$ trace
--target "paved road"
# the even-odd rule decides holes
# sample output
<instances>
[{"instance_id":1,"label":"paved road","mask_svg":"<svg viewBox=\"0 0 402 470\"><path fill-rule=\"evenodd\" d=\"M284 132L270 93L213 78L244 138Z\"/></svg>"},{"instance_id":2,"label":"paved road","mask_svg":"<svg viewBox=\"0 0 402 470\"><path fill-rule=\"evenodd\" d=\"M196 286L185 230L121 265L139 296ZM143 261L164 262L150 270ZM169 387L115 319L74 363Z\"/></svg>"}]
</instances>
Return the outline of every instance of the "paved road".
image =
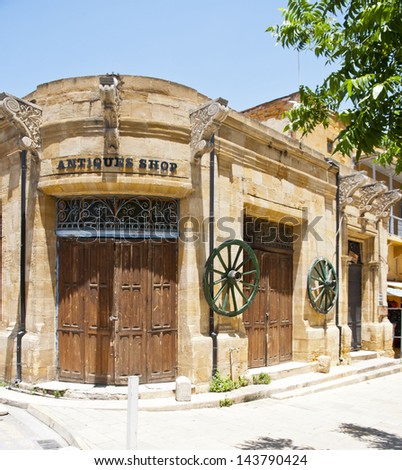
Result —
<instances>
[{"instance_id":1,"label":"paved road","mask_svg":"<svg viewBox=\"0 0 402 470\"><path fill-rule=\"evenodd\" d=\"M139 418L138 445L139 449L210 449L214 450L221 449L334 449L348 450L369 449L402 449L402 373L301 397L280 400L266 399L232 406L228 408L165 412L140 412Z\"/></svg>"},{"instance_id":2,"label":"paved road","mask_svg":"<svg viewBox=\"0 0 402 470\"><path fill-rule=\"evenodd\" d=\"M327 449L340 450L387 449L402 450L402 372L392 375L309 395L282 400L266 399L235 405L231 407L149 412L139 411L138 450L258 450ZM4 391L3 396L30 400L30 411L46 417L52 425L61 426L85 449L124 450L126 437L126 404L117 400L105 402L101 400L56 400ZM9 431L7 440L9 448L14 445L37 445L37 441L44 438L36 420L30 424L30 431L23 433L19 427L18 434Z\"/></svg>"},{"instance_id":3,"label":"paved road","mask_svg":"<svg viewBox=\"0 0 402 470\"><path fill-rule=\"evenodd\" d=\"M0 417L0 450L36 450L63 448L69 445L57 434L37 419L30 415L27 411L17 408L9 406L5 406L9 414Z\"/></svg>"}]
</instances>

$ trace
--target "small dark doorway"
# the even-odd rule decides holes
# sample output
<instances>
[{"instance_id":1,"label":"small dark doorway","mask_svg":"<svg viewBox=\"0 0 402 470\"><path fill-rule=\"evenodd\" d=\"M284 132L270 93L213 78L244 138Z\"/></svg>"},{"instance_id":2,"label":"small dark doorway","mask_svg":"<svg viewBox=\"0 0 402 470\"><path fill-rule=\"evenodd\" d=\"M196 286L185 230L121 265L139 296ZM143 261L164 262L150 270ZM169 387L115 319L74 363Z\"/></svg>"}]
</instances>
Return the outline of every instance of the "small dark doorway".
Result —
<instances>
[{"instance_id":1,"label":"small dark doorway","mask_svg":"<svg viewBox=\"0 0 402 470\"><path fill-rule=\"evenodd\" d=\"M358 243L349 241L349 255L353 261L349 266L348 297L348 325L352 332L352 336L351 349L355 351L361 349L361 334L362 286L362 276L361 253L361 245Z\"/></svg>"}]
</instances>

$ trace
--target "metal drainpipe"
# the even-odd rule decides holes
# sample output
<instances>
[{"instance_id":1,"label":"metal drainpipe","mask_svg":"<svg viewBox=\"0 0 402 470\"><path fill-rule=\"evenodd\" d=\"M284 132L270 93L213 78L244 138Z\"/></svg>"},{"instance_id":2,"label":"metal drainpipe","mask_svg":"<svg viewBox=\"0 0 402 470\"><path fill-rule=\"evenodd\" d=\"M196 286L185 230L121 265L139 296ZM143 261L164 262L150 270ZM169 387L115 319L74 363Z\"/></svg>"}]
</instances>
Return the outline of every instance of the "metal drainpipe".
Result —
<instances>
[{"instance_id":1,"label":"metal drainpipe","mask_svg":"<svg viewBox=\"0 0 402 470\"><path fill-rule=\"evenodd\" d=\"M20 297L19 308L20 312L19 325L19 329L17 334L16 357L16 378L15 383L20 383L22 378L22 339L26 332L26 301L25 278L26 250L25 248L26 244L26 183L27 163L26 159L27 151L23 149L20 153L21 175L21 198L20 217L21 221L20 234Z\"/></svg>"},{"instance_id":2,"label":"metal drainpipe","mask_svg":"<svg viewBox=\"0 0 402 470\"><path fill-rule=\"evenodd\" d=\"M339 290L340 280L339 273L340 241L340 170L339 165L337 165L336 182L336 271L338 279L338 291L336 299L336 312L335 319L336 325L339 331L339 351L338 349L339 362L342 363L343 362L342 355L342 327L339 322Z\"/></svg>"},{"instance_id":3,"label":"metal drainpipe","mask_svg":"<svg viewBox=\"0 0 402 470\"><path fill-rule=\"evenodd\" d=\"M214 179L215 165L215 138L213 134L211 138L212 149L210 153L210 192L209 197L210 201L209 214L209 252L210 256L214 248L214 225L215 221L214 204L214 185L215 177ZM218 353L217 336L214 325L214 312L212 308L210 308L209 315L209 324L210 334L212 341L212 377L217 373L217 357ZM211 270L210 275L210 282L211 292L213 295L213 284L214 280L213 273Z\"/></svg>"},{"instance_id":4,"label":"metal drainpipe","mask_svg":"<svg viewBox=\"0 0 402 470\"><path fill-rule=\"evenodd\" d=\"M336 260L336 274L338 278L338 289L335 306L336 311L335 314L335 322L339 332L338 347L338 354L339 362L342 363L343 362L342 353L342 327L339 321L339 288L340 282L339 273L340 241L340 167L338 163L333 160L329 158L324 158L331 166L331 167L336 169L336 254L335 252Z\"/></svg>"}]
</instances>

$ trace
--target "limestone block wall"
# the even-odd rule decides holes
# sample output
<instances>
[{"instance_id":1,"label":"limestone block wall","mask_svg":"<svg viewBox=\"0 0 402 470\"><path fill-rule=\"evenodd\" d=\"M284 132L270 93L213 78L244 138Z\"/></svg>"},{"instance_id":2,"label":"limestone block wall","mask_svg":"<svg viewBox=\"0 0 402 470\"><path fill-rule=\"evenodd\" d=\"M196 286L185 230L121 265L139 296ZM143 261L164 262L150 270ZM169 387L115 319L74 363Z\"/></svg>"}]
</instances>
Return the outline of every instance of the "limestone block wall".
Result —
<instances>
[{"instance_id":1,"label":"limestone block wall","mask_svg":"<svg viewBox=\"0 0 402 470\"><path fill-rule=\"evenodd\" d=\"M335 202L335 176L328 172L328 167L321 154L315 154L311 149L303 151L294 141L264 129L264 137L256 134L257 123L253 123L253 133L247 128L248 120L242 121L243 126L239 132L240 125L237 121L235 130L230 128L231 120L227 120L219 134L221 140L220 158L226 161L220 165L225 169L231 184L228 189L237 191L237 214L259 217L272 221L286 223L293 226L295 237L293 259L293 359L303 361L313 360L321 354L329 354L335 363L338 359L338 343L339 333L334 320L334 310L327 315L318 314L310 305L307 294L307 275L312 262L317 256L325 256L335 264L336 209Z\"/></svg>"},{"instance_id":2,"label":"limestone block wall","mask_svg":"<svg viewBox=\"0 0 402 470\"><path fill-rule=\"evenodd\" d=\"M203 272L210 248L208 220L210 215L210 157L208 152L195 158L191 144L194 129L190 114L209 99L192 89L170 82L142 77L115 76L111 77L82 77L43 84L25 99L34 101L43 111L40 130L41 146L36 157L29 155L27 194L27 333L23 340L23 378L32 382L57 378L57 239L55 231L56 197L105 196L163 196L180 199L180 231L178 261L178 340L177 375L186 375L199 389L206 388L211 377L213 352L210 331L210 311L203 293ZM307 277L312 262L319 256L327 257L335 266L336 238L336 179L324 159L323 134L316 135L315 150L256 121L256 116L246 116L231 110L215 134L215 164L214 173L215 247L227 239L242 238L245 215L291 225L295 238L293 245L293 361L311 361L323 354L331 356L333 363L339 360L339 331L335 323L335 308L326 315L317 313L310 304L307 293ZM382 320L380 296L386 285L386 228L372 219L362 221L359 214L350 209L342 221L342 260L340 268L339 317L342 326L343 354L349 353L350 331L348 325L348 262L347 243L349 239L363 243L363 348L388 352L390 348L390 324ZM0 163L3 233L3 308L0 332L0 376L12 381L15 367L15 337L18 319L20 200L18 134L14 127L0 119ZM224 375L242 376L248 368L248 341L242 317L227 318L214 314L214 323L218 347L217 368Z\"/></svg>"}]
</instances>

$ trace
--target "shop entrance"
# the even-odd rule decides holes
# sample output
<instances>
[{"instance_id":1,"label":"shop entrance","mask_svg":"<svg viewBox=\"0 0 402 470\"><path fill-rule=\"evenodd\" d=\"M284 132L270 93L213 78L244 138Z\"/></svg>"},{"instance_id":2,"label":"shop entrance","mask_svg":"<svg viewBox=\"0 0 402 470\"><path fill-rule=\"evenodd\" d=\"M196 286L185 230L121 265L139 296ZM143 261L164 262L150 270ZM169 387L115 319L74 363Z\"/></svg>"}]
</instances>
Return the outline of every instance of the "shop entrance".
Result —
<instances>
[{"instance_id":1,"label":"shop entrance","mask_svg":"<svg viewBox=\"0 0 402 470\"><path fill-rule=\"evenodd\" d=\"M177 360L177 234L178 206L175 200L136 198L124 199L104 199L88 198L76 200L59 200L57 215L58 257L58 357L59 379L63 381L103 384L126 384L130 375L140 375L140 383L171 381L175 379Z\"/></svg>"},{"instance_id":2,"label":"shop entrance","mask_svg":"<svg viewBox=\"0 0 402 470\"><path fill-rule=\"evenodd\" d=\"M117 241L108 239L100 240L59 239L59 287L58 330L59 352L59 378L63 381L112 384L125 384L129 375L140 375L140 383L169 381L175 378L177 340L176 303L177 244L175 240L147 240L136 242Z\"/></svg>"},{"instance_id":3,"label":"shop entrance","mask_svg":"<svg viewBox=\"0 0 402 470\"><path fill-rule=\"evenodd\" d=\"M292 360L292 254L269 252L261 250L255 250L260 267L260 286L255 300L243 314L243 319L248 337L248 363L250 368L268 366Z\"/></svg>"}]
</instances>

